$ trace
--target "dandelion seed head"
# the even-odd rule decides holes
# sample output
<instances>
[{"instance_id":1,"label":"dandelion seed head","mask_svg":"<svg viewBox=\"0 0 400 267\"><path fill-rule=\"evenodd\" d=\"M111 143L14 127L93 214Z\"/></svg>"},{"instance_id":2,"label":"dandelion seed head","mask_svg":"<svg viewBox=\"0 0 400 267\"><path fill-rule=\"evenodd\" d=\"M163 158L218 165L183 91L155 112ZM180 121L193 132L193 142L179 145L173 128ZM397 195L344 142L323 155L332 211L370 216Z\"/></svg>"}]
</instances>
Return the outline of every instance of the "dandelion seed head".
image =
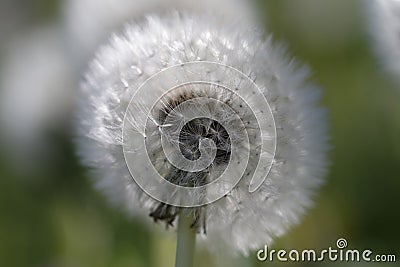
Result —
<instances>
[{"instance_id":1,"label":"dandelion seed head","mask_svg":"<svg viewBox=\"0 0 400 267\"><path fill-rule=\"evenodd\" d=\"M180 208L170 204L183 199L192 199L194 204L223 193L210 203L190 209L195 215L194 225L198 225L200 238L212 251L220 251L220 247L231 247L233 251L245 254L266 244L270 244L275 237L280 236L291 226L298 223L305 210L311 206L313 193L321 183L326 170L327 132L325 113L317 104L320 94L318 89L307 82L309 70L286 57L284 48L273 44L270 37L264 39L261 32L240 24L223 24L212 16L175 12L162 15L149 15L142 22L127 25L122 33L113 35L108 43L98 51L85 76L79 111L79 130L78 149L84 163L91 167L96 186L115 204L124 207L129 213L147 218L149 214L155 221L162 220L173 225L175 217L179 215ZM183 198L175 187L156 188L159 198L151 197L141 187L153 192L150 174L154 170L166 180L181 187L195 187L208 186L207 190L192 191ZM269 175L255 192L250 193L251 178L259 171ZM212 183L222 176L230 178L218 183ZM238 178L236 183L230 182L231 178ZM178 84L186 79L192 82Z\"/></svg>"}]
</instances>

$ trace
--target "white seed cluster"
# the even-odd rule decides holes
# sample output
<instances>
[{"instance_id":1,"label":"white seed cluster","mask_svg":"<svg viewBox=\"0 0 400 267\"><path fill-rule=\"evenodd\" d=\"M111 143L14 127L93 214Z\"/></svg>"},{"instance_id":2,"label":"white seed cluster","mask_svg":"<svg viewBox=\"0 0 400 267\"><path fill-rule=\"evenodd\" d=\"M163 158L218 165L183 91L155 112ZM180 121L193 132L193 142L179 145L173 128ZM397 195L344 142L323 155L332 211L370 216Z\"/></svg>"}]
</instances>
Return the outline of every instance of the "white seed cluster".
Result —
<instances>
[{"instance_id":1,"label":"white seed cluster","mask_svg":"<svg viewBox=\"0 0 400 267\"><path fill-rule=\"evenodd\" d=\"M319 185L326 170L327 132L325 111L316 105L321 92L307 82L308 69L285 57L284 50L272 44L271 38L264 39L261 33L252 28L232 22L226 25L212 16L186 13L167 13L162 15L149 15L142 22L127 25L123 33L112 36L110 42L99 50L86 73L79 111L79 133L78 146L83 162L92 168L96 186L106 194L113 203L124 206L132 214L148 218L149 212L171 224L178 211L174 204L179 200L179 192L172 186L179 185L189 192L185 196L199 201L210 196L224 194L201 208L201 215L208 234L198 234L212 251L228 247L245 254L270 242L299 221L300 217L312 203L312 194ZM269 174L253 192L248 192L252 175ZM162 177L168 181L151 192L152 198L147 194ZM184 162L197 160L195 169L186 169ZM190 191L205 185L207 190ZM149 176L150 171L160 178ZM243 165L233 166L235 162ZM222 182L217 181L221 175Z\"/></svg>"}]
</instances>

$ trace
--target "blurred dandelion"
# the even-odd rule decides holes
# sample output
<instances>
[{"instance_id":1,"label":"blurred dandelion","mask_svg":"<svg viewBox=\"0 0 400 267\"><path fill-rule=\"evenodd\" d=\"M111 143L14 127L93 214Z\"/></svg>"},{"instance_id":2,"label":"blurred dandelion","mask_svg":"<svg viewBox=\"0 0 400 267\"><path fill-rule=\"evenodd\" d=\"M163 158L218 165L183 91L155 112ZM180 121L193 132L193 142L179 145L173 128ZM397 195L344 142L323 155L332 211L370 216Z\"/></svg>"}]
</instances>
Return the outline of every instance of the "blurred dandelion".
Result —
<instances>
[{"instance_id":1,"label":"blurred dandelion","mask_svg":"<svg viewBox=\"0 0 400 267\"><path fill-rule=\"evenodd\" d=\"M42 163L46 162L46 157L53 152L51 146L46 138L49 131L63 127L69 110L72 104L73 94L76 90L72 90L75 80L68 56L64 53L64 48L59 28L55 26L49 26L36 29L29 33L16 37L6 47L6 55L0 75L1 90L0 95L0 125L1 143L6 147L8 155L16 166L18 171L31 171L43 167Z\"/></svg>"},{"instance_id":2,"label":"blurred dandelion","mask_svg":"<svg viewBox=\"0 0 400 267\"><path fill-rule=\"evenodd\" d=\"M230 249L245 254L273 240L299 221L305 210L311 206L313 193L320 184L326 171L327 131L325 110L317 106L321 91L306 81L309 74L309 70L286 58L284 48L272 44L271 38L264 39L261 32L245 23L224 22L217 16L196 14L188 12L169 12L158 15L148 15L141 21L127 25L122 33L113 35L109 42L98 51L85 76L78 114L79 119L77 147L84 164L91 167L97 188L104 192L113 204L124 206L129 213L165 223L174 227L179 216L178 242L178 252L190 254L195 234L212 252Z\"/></svg>"},{"instance_id":3,"label":"blurred dandelion","mask_svg":"<svg viewBox=\"0 0 400 267\"><path fill-rule=\"evenodd\" d=\"M196 1L178 0L104 0L100 1L96 0L68 0L63 3L63 24L66 35L72 37L67 42L74 57L79 64L86 64L101 43L105 42L109 36L111 32L118 31L126 22L143 17L143 14L155 13L161 13L171 9L200 13L216 13L219 21L243 19L253 21L255 17L253 9L245 0L221 0L217 1L211 0Z\"/></svg>"},{"instance_id":4,"label":"blurred dandelion","mask_svg":"<svg viewBox=\"0 0 400 267\"><path fill-rule=\"evenodd\" d=\"M397 83L400 83L400 5L400 1L396 0L374 0L372 1L366 1L369 29L372 39L374 48L381 60L384 68L390 73Z\"/></svg>"}]
</instances>

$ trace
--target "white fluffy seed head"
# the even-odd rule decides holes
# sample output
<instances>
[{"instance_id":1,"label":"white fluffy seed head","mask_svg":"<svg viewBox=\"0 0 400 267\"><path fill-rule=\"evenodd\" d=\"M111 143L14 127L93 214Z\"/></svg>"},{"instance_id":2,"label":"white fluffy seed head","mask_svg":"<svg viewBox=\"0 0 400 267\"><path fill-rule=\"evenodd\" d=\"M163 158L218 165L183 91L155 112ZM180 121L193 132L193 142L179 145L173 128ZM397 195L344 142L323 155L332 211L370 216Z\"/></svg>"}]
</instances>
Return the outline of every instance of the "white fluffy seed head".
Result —
<instances>
[{"instance_id":1,"label":"white fluffy seed head","mask_svg":"<svg viewBox=\"0 0 400 267\"><path fill-rule=\"evenodd\" d=\"M287 59L283 49L272 44L271 38L264 39L261 33L252 28L232 22L225 24L211 16L186 13L167 13L163 15L149 15L142 22L127 25L122 34L113 35L109 43L99 50L86 73L79 111L79 130L78 149L84 163L92 168L96 186L106 194L113 203L124 206L131 214L148 216L149 212L158 216L176 213L175 208L169 210L159 202L142 191L131 175L132 170L140 176L147 177L145 157L149 157L156 170L167 178L172 173L174 183L187 183L194 179L209 179L203 174L218 175L228 168L232 178L240 173L240 181L221 198L201 208L207 234L201 234L199 240L204 240L213 252L222 247L228 247L245 254L266 244L270 244L274 238L283 234L291 226L297 223L307 208L311 207L313 191L320 185L326 170L327 132L325 111L317 105L321 92L306 81L309 71L292 60ZM213 161L200 176L184 174L169 162L161 148L162 144L159 137L147 143L144 139L163 136L167 138L176 134L184 149L195 150L201 139L194 139L195 134L212 139L220 158L220 165ZM225 130L207 119L190 125L179 133L162 131L170 121L161 119L163 111L167 114L181 103L195 96L220 101L216 104L204 104L196 112L210 112L219 119ZM270 158L272 165L267 178L255 192L249 193L249 180L245 175L255 170L262 154L274 153L276 157ZM224 161L239 158L248 152L249 156L243 168L230 169ZM169 203L175 201L174 192L160 188L161 199ZM168 86L176 81L185 80L188 75L192 79L188 85L182 85L168 93ZM222 187L209 187L203 195L192 195L197 199L207 198L209 192L218 193L224 191ZM192 109L182 106L174 115L189 116ZM200 85L195 82L197 75L199 80L210 79L215 85ZM246 138L239 130L244 130L249 139L248 146L241 146ZM236 141L239 153L235 156L232 150ZM156 96L160 97L151 108L147 107ZM229 138L224 137L228 131L229 126L234 126ZM236 79L234 69L246 77ZM179 66L192 69L181 74ZM195 69L201 61L207 67ZM153 77L163 77L152 84ZM264 104L260 99L266 99L269 109ZM243 126L236 120L235 115L243 122ZM205 149L213 144L204 142ZM230 67L221 69L214 64ZM132 154L138 161L130 161ZM191 146L191 140L195 140L195 146ZM267 144L260 148L261 141ZM136 149L142 145L147 149ZM235 88L240 92L235 95Z\"/></svg>"},{"instance_id":2,"label":"white fluffy seed head","mask_svg":"<svg viewBox=\"0 0 400 267\"><path fill-rule=\"evenodd\" d=\"M369 29L372 39L374 48L381 61L383 66L392 76L399 85L400 83L400 9L400 0L374 0L372 1L365 1L367 8L367 12Z\"/></svg>"}]
</instances>

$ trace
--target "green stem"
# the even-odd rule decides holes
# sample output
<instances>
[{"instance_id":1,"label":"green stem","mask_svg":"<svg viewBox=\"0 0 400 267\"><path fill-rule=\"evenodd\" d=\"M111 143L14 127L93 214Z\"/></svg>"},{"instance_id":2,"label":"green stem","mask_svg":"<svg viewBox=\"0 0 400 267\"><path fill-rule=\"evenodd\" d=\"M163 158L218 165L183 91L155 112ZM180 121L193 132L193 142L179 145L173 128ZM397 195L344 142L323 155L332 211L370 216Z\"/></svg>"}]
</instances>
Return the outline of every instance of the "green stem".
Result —
<instances>
[{"instance_id":1,"label":"green stem","mask_svg":"<svg viewBox=\"0 0 400 267\"><path fill-rule=\"evenodd\" d=\"M191 216L187 216L182 211L179 217L178 223L177 238L177 243L176 256L175 267L189 267L193 266L193 259L195 247L196 229L191 226L193 219Z\"/></svg>"}]
</instances>

